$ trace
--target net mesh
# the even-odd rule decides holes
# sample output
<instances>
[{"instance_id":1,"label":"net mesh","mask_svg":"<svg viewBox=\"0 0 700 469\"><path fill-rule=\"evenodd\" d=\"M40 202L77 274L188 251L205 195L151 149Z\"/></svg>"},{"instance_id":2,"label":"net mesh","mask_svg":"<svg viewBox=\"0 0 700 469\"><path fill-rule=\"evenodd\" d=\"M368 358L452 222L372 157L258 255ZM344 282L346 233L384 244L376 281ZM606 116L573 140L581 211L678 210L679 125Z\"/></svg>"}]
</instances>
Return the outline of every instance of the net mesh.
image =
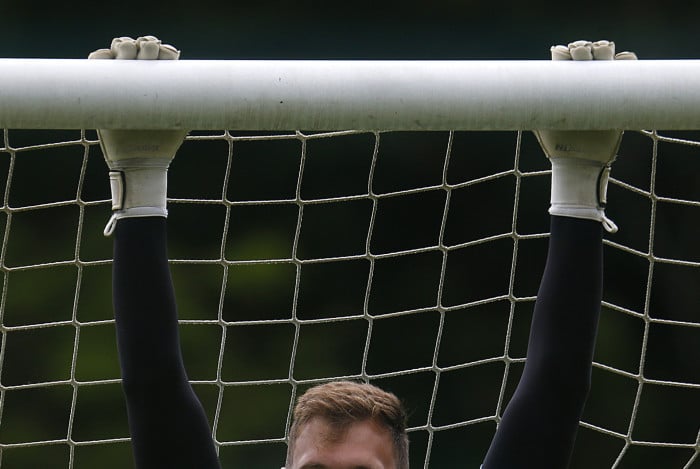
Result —
<instances>
[{"instance_id":1,"label":"net mesh","mask_svg":"<svg viewBox=\"0 0 700 469\"><path fill-rule=\"evenodd\" d=\"M411 467L478 467L522 371L533 305L545 258L548 232L549 165L531 134L518 132L355 132L266 134L222 132L192 132L171 167L169 179L169 250L181 321L182 348L190 378L210 417L223 467L281 467L294 398L313 384L341 377L370 381L401 396L410 413ZM101 235L109 214L108 174L94 132L4 130L0 147L2 295L0 299L0 463L4 467L129 467L131 463L125 407L121 393L111 305L111 240ZM606 280L592 385L571 467L690 467L698 461L700 377L696 363L700 304L700 133L627 132L613 171L607 213L622 229L605 240Z\"/></svg>"}]
</instances>

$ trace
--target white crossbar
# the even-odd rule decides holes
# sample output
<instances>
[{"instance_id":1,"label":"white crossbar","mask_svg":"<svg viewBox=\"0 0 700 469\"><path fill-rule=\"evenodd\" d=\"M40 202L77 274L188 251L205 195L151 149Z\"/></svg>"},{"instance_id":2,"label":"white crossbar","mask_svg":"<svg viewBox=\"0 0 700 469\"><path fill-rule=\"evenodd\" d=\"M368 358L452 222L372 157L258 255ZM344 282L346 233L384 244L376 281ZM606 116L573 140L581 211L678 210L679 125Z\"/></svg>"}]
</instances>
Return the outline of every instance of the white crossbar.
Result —
<instances>
[{"instance_id":1,"label":"white crossbar","mask_svg":"<svg viewBox=\"0 0 700 469\"><path fill-rule=\"evenodd\" d=\"M45 128L68 129L84 128L314 130L346 129L365 130L489 130L576 129L700 129L700 60L593 62L511 61L203 61L124 61L59 59L0 59L0 128Z\"/></svg>"}]
</instances>

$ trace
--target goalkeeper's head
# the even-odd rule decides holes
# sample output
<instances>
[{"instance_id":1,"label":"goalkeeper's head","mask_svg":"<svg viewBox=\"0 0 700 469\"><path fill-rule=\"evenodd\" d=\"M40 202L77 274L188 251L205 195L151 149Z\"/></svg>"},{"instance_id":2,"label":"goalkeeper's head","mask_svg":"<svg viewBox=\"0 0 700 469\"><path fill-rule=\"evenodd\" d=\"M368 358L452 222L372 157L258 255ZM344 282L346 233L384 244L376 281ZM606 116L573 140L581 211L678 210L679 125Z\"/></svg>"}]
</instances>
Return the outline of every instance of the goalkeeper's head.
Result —
<instances>
[{"instance_id":1,"label":"goalkeeper's head","mask_svg":"<svg viewBox=\"0 0 700 469\"><path fill-rule=\"evenodd\" d=\"M406 413L400 401L395 395L372 385L348 381L338 381L319 385L310 389L298 399L294 412L294 418L290 433L286 464L286 469L301 469L307 467L322 467L331 469L335 467L365 467L375 469L408 469L408 439L406 431Z\"/></svg>"}]
</instances>

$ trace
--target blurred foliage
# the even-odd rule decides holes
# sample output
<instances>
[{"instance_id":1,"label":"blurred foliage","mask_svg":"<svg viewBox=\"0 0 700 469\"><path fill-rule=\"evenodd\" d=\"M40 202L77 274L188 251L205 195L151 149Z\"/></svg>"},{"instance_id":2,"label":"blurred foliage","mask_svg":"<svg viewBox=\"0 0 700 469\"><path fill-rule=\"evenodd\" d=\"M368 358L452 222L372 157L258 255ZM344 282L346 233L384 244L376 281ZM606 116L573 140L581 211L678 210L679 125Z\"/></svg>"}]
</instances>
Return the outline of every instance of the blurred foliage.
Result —
<instances>
[{"instance_id":1,"label":"blurred foliage","mask_svg":"<svg viewBox=\"0 0 700 469\"><path fill-rule=\"evenodd\" d=\"M580 38L608 38L646 58L695 58L698 5L685 2L621 2L572 10L544 2L482 2L443 0L432 2L292 2L224 3L203 1L194 6L191 2L148 3L97 14L93 3L34 5L30 2L0 3L0 57L81 57L121 35L154 34L182 49L184 58L422 58L547 59L549 45ZM302 325L294 370L295 379L361 373L368 324L360 315L366 300L372 315L426 307L423 313L375 320L365 363L369 374L430 365L451 366L503 354L511 303L499 301L445 313L439 353L433 354L441 317L434 309L442 259L438 252L376 260L370 294L364 298L370 266L366 259L298 266L285 261L261 265L175 264L171 265L182 320L258 320L291 318L297 275L301 275L295 312L301 320L345 316L347 321ZM111 380L120 377L113 331L111 307L110 264L112 242L101 235L109 207L105 202L81 210L72 206L13 213L3 262L10 267L75 259L92 263L4 272L2 324L6 327L66 321L61 327L3 331L2 386L12 386L54 380ZM295 198L302 143L294 138L271 142L187 142L171 168L170 196L265 200ZM260 206L232 206L173 204L170 209L170 254L173 259L290 259L299 207L291 203ZM70 384L4 391L0 443L64 439L72 417L72 439L83 441L128 436L124 404L118 383L74 387ZM192 380L215 380L220 346L225 333L221 378L227 381L287 378L295 330L290 324L266 325L182 325L183 357ZM698 383L696 329L647 324L641 319L604 307L595 359L635 375L643 365L646 378ZM105 166L97 146L76 145L20 153L14 171L8 203L13 207L75 198L81 164L87 163L80 198L91 203L109 198ZM656 264L650 298L645 297L648 260L607 246L604 300L640 312L647 303L654 318L698 322L698 268ZM370 133L332 139L308 140L301 196L306 199L366 193L375 138ZM446 195L438 188L426 193L379 200L369 248L376 254L436 244ZM383 134L372 190L382 192L441 183L448 134ZM373 208L367 200L305 206L296 255L302 259L363 253ZM514 242L509 239L451 251L447 263L442 302L448 306L507 292ZM510 230L515 178L510 176L453 191L444 237L449 246ZM282 438L292 389L288 384L225 388L218 438ZM504 368L500 363L442 372L431 423L438 425L494 414ZM698 428L697 390L644 384L633 438L694 443ZM76 468L122 468L131 466L130 446L121 442L76 446L73 456L66 444L3 449L0 464L5 468L66 467L72 457ZM455 133L446 180L454 184L514 167L515 133ZM584 420L624 434L630 426L638 381L595 368ZM700 261L698 207L659 204L653 248L656 255ZM434 433L430 467L445 469L479 466L496 426L489 422ZM656 190L661 195L698 200L700 164L696 147L661 144ZM650 242L649 200L611 185L608 213L622 228L613 241L646 252ZM375 383L400 395L410 411L410 426L426 426L436 380L433 371L378 379ZM516 225L519 234L547 232L548 177L523 178ZM628 132L613 176L648 191L652 149L650 139ZM546 252L546 238L519 241L514 293L521 298L535 295ZM609 467L622 449L623 441L581 428L572 468ZM220 451L223 467L278 468L284 459L284 444L224 446ZM680 468L692 452L683 449L634 447L625 454L624 468ZM509 354L517 359L525 356L532 302L515 305ZM7 138L13 147L81 138L78 132L11 131ZM546 170L546 163L532 135L522 136L521 170ZM411 434L411 465L421 467L426 456L429 434L419 429ZM201 383L194 387L212 419L219 399L219 387ZM7 152L0 151L0 191L6 188L10 162ZM523 365L509 366L506 398L512 394ZM223 177L231 154L233 172L226 188ZM231 228L223 241L221 235L227 215ZM7 213L1 214L0 229L7 230ZM698 139L698 133L673 134ZM647 336L647 356L640 348Z\"/></svg>"}]
</instances>

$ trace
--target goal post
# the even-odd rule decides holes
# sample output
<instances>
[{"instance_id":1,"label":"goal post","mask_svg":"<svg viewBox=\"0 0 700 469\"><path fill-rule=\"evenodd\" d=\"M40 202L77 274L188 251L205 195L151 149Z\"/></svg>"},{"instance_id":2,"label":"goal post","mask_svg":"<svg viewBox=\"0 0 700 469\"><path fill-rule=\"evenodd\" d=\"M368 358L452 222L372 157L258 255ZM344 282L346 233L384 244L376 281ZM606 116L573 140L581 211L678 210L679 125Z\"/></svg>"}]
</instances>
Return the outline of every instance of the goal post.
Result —
<instances>
[{"instance_id":1,"label":"goal post","mask_svg":"<svg viewBox=\"0 0 700 469\"><path fill-rule=\"evenodd\" d=\"M346 129L369 130L459 130L608 129L700 129L700 60L614 61L575 63L552 61L208 61L187 60L167 62L37 59L0 59L0 128L179 128L186 129L329 130Z\"/></svg>"},{"instance_id":2,"label":"goal post","mask_svg":"<svg viewBox=\"0 0 700 469\"><path fill-rule=\"evenodd\" d=\"M398 394L408 408L412 467L430 469L479 465L523 367L532 310L546 252L548 232L549 165L530 129L626 129L609 188L607 211L621 230L605 237L605 285L591 392L580 426L572 467L694 467L700 459L700 379L696 362L699 333L700 229L700 60L558 63L550 61L132 61L0 59L0 439L0 467L121 468L131 464L111 309L111 240L101 234L111 210L109 183L95 128L192 129L169 168L169 251L180 316L182 348L188 374L209 416L223 467L282 467L294 398L311 385L341 378L369 381Z\"/></svg>"}]
</instances>

